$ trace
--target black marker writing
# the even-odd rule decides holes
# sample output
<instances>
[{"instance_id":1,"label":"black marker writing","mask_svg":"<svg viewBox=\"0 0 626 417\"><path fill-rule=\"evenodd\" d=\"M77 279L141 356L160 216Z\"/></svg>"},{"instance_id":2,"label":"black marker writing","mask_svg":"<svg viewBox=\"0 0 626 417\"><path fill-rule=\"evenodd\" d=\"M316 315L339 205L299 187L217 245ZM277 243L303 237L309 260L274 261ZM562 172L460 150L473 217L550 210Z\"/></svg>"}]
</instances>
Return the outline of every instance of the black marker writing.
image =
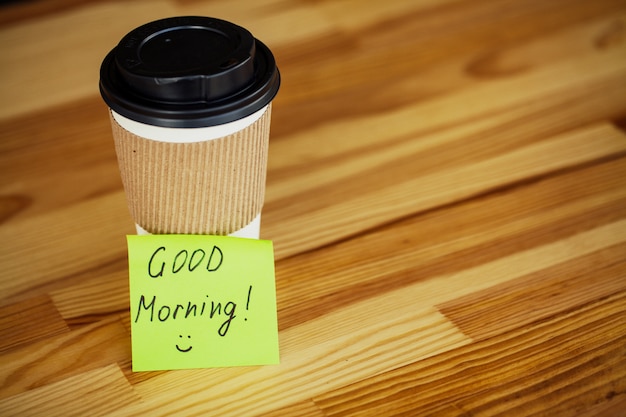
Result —
<instances>
[{"instance_id":1,"label":"black marker writing","mask_svg":"<svg viewBox=\"0 0 626 417\"><path fill-rule=\"evenodd\" d=\"M190 272L194 272L201 265L207 264L201 269L210 272L214 272L218 270L222 264L223 260L223 253L218 246L213 246L207 259L207 254L205 250L201 248L197 248L190 253L187 249L180 250L172 257L168 252L166 247L162 246L155 250L148 261L147 270L149 276L153 278L163 277L165 272L177 273L184 269Z\"/></svg>"},{"instance_id":2,"label":"black marker writing","mask_svg":"<svg viewBox=\"0 0 626 417\"><path fill-rule=\"evenodd\" d=\"M196 303L189 301L185 302L187 303L170 305L166 304L157 304L157 296L152 296L149 300L143 295L141 295L138 302L134 322L137 323L141 320L146 321L153 322L157 321L162 322L169 320L186 319L192 317L201 317L205 316L205 310L209 319L216 317L226 317L218 329L218 334L223 337L227 335L232 321L235 317L236 303L229 301L224 304L220 302L206 300Z\"/></svg>"}]
</instances>

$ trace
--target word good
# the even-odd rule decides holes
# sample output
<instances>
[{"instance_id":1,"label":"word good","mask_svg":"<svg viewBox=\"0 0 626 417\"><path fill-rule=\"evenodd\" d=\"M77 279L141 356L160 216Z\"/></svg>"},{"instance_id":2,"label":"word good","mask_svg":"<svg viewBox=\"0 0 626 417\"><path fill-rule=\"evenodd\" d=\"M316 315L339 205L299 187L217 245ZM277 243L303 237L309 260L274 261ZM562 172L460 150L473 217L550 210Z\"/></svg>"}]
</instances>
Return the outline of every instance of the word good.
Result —
<instances>
[{"instance_id":1,"label":"word good","mask_svg":"<svg viewBox=\"0 0 626 417\"><path fill-rule=\"evenodd\" d=\"M172 274L176 274L182 271L194 272L198 267L203 266L200 270L204 270L208 272L216 272L222 264L223 260L223 251L217 246L214 245L207 259L207 254L205 250L201 248L195 249L191 253L186 249L179 250L172 258L168 252L165 246L159 246L152 254L148 262L147 270L150 277L155 278L162 277L165 271L171 271Z\"/></svg>"}]
</instances>

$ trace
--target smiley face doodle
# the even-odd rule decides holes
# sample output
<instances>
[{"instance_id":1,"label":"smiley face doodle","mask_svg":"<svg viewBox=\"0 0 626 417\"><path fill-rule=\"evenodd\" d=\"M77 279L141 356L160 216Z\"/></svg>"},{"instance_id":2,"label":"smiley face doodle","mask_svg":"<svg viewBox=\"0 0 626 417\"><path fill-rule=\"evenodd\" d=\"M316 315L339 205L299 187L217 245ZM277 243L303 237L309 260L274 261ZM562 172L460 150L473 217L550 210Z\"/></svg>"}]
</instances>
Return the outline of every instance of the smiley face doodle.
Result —
<instances>
[{"instance_id":1,"label":"smiley face doodle","mask_svg":"<svg viewBox=\"0 0 626 417\"><path fill-rule=\"evenodd\" d=\"M185 353L191 351L192 347L190 343L188 348L181 348L177 343L176 345L176 349L181 352ZM187 335L187 339L191 339L191 335ZM180 337L178 338L183 339L183 336L181 335L178 336Z\"/></svg>"}]
</instances>

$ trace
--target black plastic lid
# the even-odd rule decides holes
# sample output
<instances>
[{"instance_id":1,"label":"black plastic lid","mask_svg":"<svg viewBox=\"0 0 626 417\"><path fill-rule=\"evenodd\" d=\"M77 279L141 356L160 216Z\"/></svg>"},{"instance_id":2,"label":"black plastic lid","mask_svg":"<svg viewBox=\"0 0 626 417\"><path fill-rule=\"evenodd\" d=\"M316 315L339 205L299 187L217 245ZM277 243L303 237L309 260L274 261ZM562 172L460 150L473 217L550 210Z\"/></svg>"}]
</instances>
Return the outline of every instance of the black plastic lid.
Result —
<instances>
[{"instance_id":1,"label":"black plastic lid","mask_svg":"<svg viewBox=\"0 0 626 417\"><path fill-rule=\"evenodd\" d=\"M130 119L147 124L166 127L205 127L231 122L252 114L270 103L279 90L280 76L271 51L244 28L223 20L208 17L186 16L158 20L139 27L127 34L105 58L100 69L100 91L104 100L112 110Z\"/></svg>"}]
</instances>

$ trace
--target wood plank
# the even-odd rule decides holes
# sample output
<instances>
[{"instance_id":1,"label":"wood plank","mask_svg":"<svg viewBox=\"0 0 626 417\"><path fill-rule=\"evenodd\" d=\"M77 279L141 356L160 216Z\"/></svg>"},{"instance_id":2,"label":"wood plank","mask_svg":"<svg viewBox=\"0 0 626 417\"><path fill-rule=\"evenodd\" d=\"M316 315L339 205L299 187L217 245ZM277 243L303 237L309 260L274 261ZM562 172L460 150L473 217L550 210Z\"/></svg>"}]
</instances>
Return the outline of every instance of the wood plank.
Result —
<instances>
[{"instance_id":1,"label":"wood plank","mask_svg":"<svg viewBox=\"0 0 626 417\"><path fill-rule=\"evenodd\" d=\"M26 2L4 2L7 3L14 3L7 7L3 4L2 14L0 14L0 26L14 25L30 19L41 17L45 17L50 14L64 12L78 6L87 5L94 2L90 0L33 0Z\"/></svg>"},{"instance_id":2,"label":"wood plank","mask_svg":"<svg viewBox=\"0 0 626 417\"><path fill-rule=\"evenodd\" d=\"M623 401L626 384L626 339L621 322L626 311L626 293L623 292L587 305L579 310L552 317L534 326L524 326L404 367L314 398L315 403L328 415L356 415L367 412L373 415L399 415L406 413L417 415L470 415L477 416L514 414L518 416L551 415L567 415L573 411L582 412L591 403L609 409Z\"/></svg>"},{"instance_id":3,"label":"wood plank","mask_svg":"<svg viewBox=\"0 0 626 417\"><path fill-rule=\"evenodd\" d=\"M337 306L431 279L440 275L451 274L571 236L623 218L626 214L623 180L626 175L626 159L616 161L545 179L419 216L415 216L371 232L366 236L354 238L326 248L285 259L276 264L278 304L281 328L286 328L326 313Z\"/></svg>"},{"instance_id":4,"label":"wood plank","mask_svg":"<svg viewBox=\"0 0 626 417\"><path fill-rule=\"evenodd\" d=\"M61 381L84 372L91 371L117 363L116 370L120 366L130 371L130 338L129 334L117 318L109 318L99 322L25 346L21 349L4 352L0 356L0 398L8 398L53 383ZM98 394L96 389L93 394ZM12 399L9 403L14 404Z\"/></svg>"},{"instance_id":5,"label":"wood plank","mask_svg":"<svg viewBox=\"0 0 626 417\"><path fill-rule=\"evenodd\" d=\"M393 156L387 157L378 151L380 165L368 167L364 164L343 181L336 177L331 187L315 187L297 194L292 193L290 197L269 203L269 215L284 214L283 224L295 218L302 224L314 214L316 222L324 221L328 214L328 200L343 196L344 201L334 206L334 210L353 210L350 223L346 222L346 216L336 216L346 226L353 222L368 223L382 223L381 219L364 220L362 207L367 205L373 209L371 214L388 211L390 207L409 213L458 200L504 185L615 155L622 155L626 150L623 133L609 125L598 125L562 134L534 144L525 144L515 148L507 147L505 139L502 148L469 143L463 146L459 143L450 143L412 153L405 152L410 145L393 150ZM463 164L458 162L469 153L476 158ZM288 214L277 208L279 204L290 208ZM401 174L405 175L407 181L397 181ZM455 184L457 195L449 195ZM422 165L415 162L422 159L426 161ZM317 195L318 199L312 199L309 195ZM341 230L332 230L336 233L343 234ZM294 205L294 200L299 201L299 205ZM329 226L336 226L332 223L325 222ZM458 151L450 149L456 147Z\"/></svg>"},{"instance_id":6,"label":"wood plank","mask_svg":"<svg viewBox=\"0 0 626 417\"><path fill-rule=\"evenodd\" d=\"M34 389L0 400L0 414L7 416L43 415L64 417L71 416L103 416L116 411L129 404L138 403L140 400L117 365L109 365L86 372Z\"/></svg>"},{"instance_id":7,"label":"wood plank","mask_svg":"<svg viewBox=\"0 0 626 417\"><path fill-rule=\"evenodd\" d=\"M308 400L294 405L289 406L265 413L260 415L262 417L286 417L290 416L299 417L324 417L325 415L317 406L312 400Z\"/></svg>"},{"instance_id":8,"label":"wood plank","mask_svg":"<svg viewBox=\"0 0 626 417\"><path fill-rule=\"evenodd\" d=\"M50 111L15 118L0 124L0 193L14 200L14 208L10 213L16 220L66 207L71 204L120 190L122 186L116 159L107 108L99 98L79 101ZM80 120L87 124L88 130L78 123L67 123L70 119ZM38 123L31 123L34 118Z\"/></svg>"},{"instance_id":9,"label":"wood plank","mask_svg":"<svg viewBox=\"0 0 626 417\"><path fill-rule=\"evenodd\" d=\"M454 322L464 333L476 340L492 337L506 330L544 320L562 311L573 310L581 306L626 290L626 244L620 244L590 254L484 290L445 303L438 306L441 312Z\"/></svg>"},{"instance_id":10,"label":"wood plank","mask_svg":"<svg viewBox=\"0 0 626 417\"><path fill-rule=\"evenodd\" d=\"M468 82L464 67L471 64L463 60L446 63L425 73L413 70L410 74L389 74L389 91L384 90L385 97L355 96L351 89L342 89L341 94L347 97L347 102L335 95L324 94L322 100L332 100L347 108L339 113L333 108L314 101L309 105L295 106L295 112L281 106L294 106L291 90L278 96L273 117L274 125L273 145L291 158L270 159L270 169L293 167L304 162L310 163L374 146L385 149L383 143L394 143L400 138L410 135L413 139L437 132L441 133L465 125L467 134L523 119L537 129L547 123L545 112L550 111L556 118L555 123L567 114L569 128L580 126L575 118L580 117L583 124L602 119L609 111L624 115L624 97L612 89L623 91L621 84L609 82L623 76L624 64L622 58L625 48L620 44L607 50L587 49L555 54L552 50L571 48L572 43L592 42L593 33L601 30L615 18L611 17L574 31L553 36L552 43L526 44L501 52L502 59L520 61L522 65L537 58L538 48L543 48L541 56L548 55L542 65L536 64L529 70L503 77L491 77L487 82L482 78ZM291 131L282 141L284 130L296 116L305 119L297 125L308 129L304 132ZM305 75L311 72L307 65L293 63L289 73L294 77L300 71ZM604 105L596 105L596 94L604 94ZM307 114L299 115L307 109L315 114L316 119L311 120ZM313 85L311 89L319 94L321 86ZM367 85L356 85L358 91L366 90ZM446 84L428 90L434 84ZM485 56L476 57L475 52L472 61ZM395 75L401 81L393 81ZM374 55L373 60L382 59ZM606 100L614 105L609 107ZM437 72L443 72L439 78ZM571 107L563 106L567 102Z\"/></svg>"},{"instance_id":11,"label":"wood plank","mask_svg":"<svg viewBox=\"0 0 626 417\"><path fill-rule=\"evenodd\" d=\"M520 97L505 91L512 86L494 83L487 88L498 88L491 93L481 92L480 97L491 96L493 100L454 96L434 112L421 110L416 106L379 117L366 117L343 124L333 123L310 131L289 142L280 142L269 151L279 155L297 155L291 159L280 158L284 167L306 166L306 172L284 170L282 178L272 176L275 169L270 152L270 170L268 174L268 200L264 213L265 224L269 224L268 235L274 238L279 257L311 249L311 244L330 243L329 235L345 237L355 233L356 228L371 228L389 221L388 212L405 215L433 208L483 192L487 189L537 175L545 175L556 170L590 161L594 152L603 152L588 142L563 145L560 141L567 142L566 134L537 145L515 142L516 132L508 121L495 141L496 130L485 129L484 125L502 121L492 111L501 97ZM407 124L405 120L429 120L432 125L443 115L457 114L464 118L481 107L481 103L488 103L492 107L489 115L468 125L464 124L421 138L417 132L398 138L399 130L416 128L414 124ZM464 167L456 165L456 170L446 171L445 162L438 173L420 172L420 167L436 167L441 155L469 146L484 144L506 146L507 140L517 143L490 161L468 152ZM548 115L552 106L542 109L537 107L550 102L549 96L529 98L506 110L507 118L519 111L531 112L534 118L543 112ZM588 81L575 86L571 84L554 97L563 97L578 91L580 102L584 102L590 93ZM578 119L576 106L559 106L571 114L553 115L547 127L553 130L555 118L564 122ZM594 149L578 150L571 161L560 157L563 150L581 145ZM534 124L525 125L528 115L516 121L526 132L516 138L527 138ZM513 167L510 160L519 156L532 159L534 164ZM606 155L622 152L623 140L616 137L614 147L608 146ZM381 143L373 148L360 129L375 133L368 137ZM537 91L537 87L516 85L515 91ZM614 99L626 106L626 90ZM296 179L305 178L305 189L301 184L294 195ZM473 172L481 172L486 178L477 178ZM615 69L618 64L615 60L609 67ZM542 125L541 116L533 122ZM616 92L612 85L607 95ZM572 70L561 67L560 72ZM466 102L478 104L467 107ZM570 139L576 141L577 132ZM599 102L607 98L598 96ZM307 228L313 232L302 233Z\"/></svg>"},{"instance_id":12,"label":"wood plank","mask_svg":"<svg viewBox=\"0 0 626 417\"><path fill-rule=\"evenodd\" d=\"M527 30L532 27L522 21L508 22L499 18L486 22L492 31L465 25L461 32L448 33L449 28L458 26L458 18L465 19L471 11L457 10L458 14L445 18L438 14L426 19L434 20L435 28L429 26L422 16L412 18L402 15L397 19L373 28L366 27L359 31L342 31L327 37L293 45L278 46L277 51L281 64L289 74L284 81L285 87L277 99L274 112L273 139L278 138L297 129L313 128L331 121L380 114L412 104L426 104L432 100L491 83L533 74L560 63L571 62L563 74L570 73L583 57L600 56L607 50L624 48L620 41L607 41L619 37L623 11L589 16L546 31L539 37ZM445 113L424 114L425 107L410 126L428 128L432 121L442 116L452 119L474 109L467 107ZM485 105L519 95L521 91L517 90L514 95L494 95L488 102L472 101L474 105ZM372 44L379 43L381 38L394 41L376 49ZM456 2L456 7L474 7L476 3ZM399 34L397 26L411 33ZM340 61L334 53L340 54ZM543 88L535 87L535 92Z\"/></svg>"},{"instance_id":13,"label":"wood plank","mask_svg":"<svg viewBox=\"0 0 626 417\"><path fill-rule=\"evenodd\" d=\"M0 231L0 240L11 241L11 251L0 251L0 261L6 273L0 277L5 300L20 299L33 295L39 295L63 287L64 285L81 282L86 274L101 270L106 271L109 265L125 260L127 256L124 232L133 233L134 227L128 214L123 191L95 197L67 207L41 215L5 224ZM84 225L77 229L76 224Z\"/></svg>"},{"instance_id":14,"label":"wood plank","mask_svg":"<svg viewBox=\"0 0 626 417\"><path fill-rule=\"evenodd\" d=\"M583 26L596 19L613 18L624 11L623 6L618 0L591 3L581 2L572 3L561 0L550 2L530 1L520 2L512 0L475 3L460 1L430 1L417 2L393 1L383 3L371 1L359 2L358 10L352 9L356 1L332 2L322 2L320 8L336 26L340 35L348 37L353 41L351 50L344 50L341 59L332 59L332 55L323 55L321 62L318 55L295 55L302 61L294 73L298 84L312 87L298 93L298 97L310 99L333 90L351 90L355 84L374 83L382 79L392 82L394 78L403 78L412 71L420 71L448 60L461 58L461 63L471 55L474 59L496 51L505 53L537 40L537 29L541 27L542 41L549 45L556 32L570 30L579 25ZM526 56L533 64L550 64L555 58L546 53L536 57ZM578 46L588 50L594 47L593 43ZM278 51L289 57L291 52L285 48ZM308 65L309 77L303 76ZM375 83L370 89L378 93ZM532 26L523 17L532 19ZM524 66L526 71L535 65ZM575 42L570 42L568 47L572 47Z\"/></svg>"},{"instance_id":15,"label":"wood plank","mask_svg":"<svg viewBox=\"0 0 626 417\"><path fill-rule=\"evenodd\" d=\"M52 337L69 331L68 326L49 297L45 296L41 296L28 299L21 302L7 305L0 307L0 353L4 351L8 350L49 337Z\"/></svg>"},{"instance_id":16,"label":"wood plank","mask_svg":"<svg viewBox=\"0 0 626 417\"><path fill-rule=\"evenodd\" d=\"M122 268L117 271L99 274L97 278L87 279L74 285L65 286L51 293L51 297L60 314L65 320L74 325L91 320L96 320L103 315L109 315L113 313L126 313L129 309L128 278L128 268Z\"/></svg>"},{"instance_id":17,"label":"wood plank","mask_svg":"<svg viewBox=\"0 0 626 417\"><path fill-rule=\"evenodd\" d=\"M578 413L578 417L621 417L625 408L626 410L626 396L617 394L613 391L609 391L606 396L606 401L601 401L597 404L587 408Z\"/></svg>"}]
</instances>

